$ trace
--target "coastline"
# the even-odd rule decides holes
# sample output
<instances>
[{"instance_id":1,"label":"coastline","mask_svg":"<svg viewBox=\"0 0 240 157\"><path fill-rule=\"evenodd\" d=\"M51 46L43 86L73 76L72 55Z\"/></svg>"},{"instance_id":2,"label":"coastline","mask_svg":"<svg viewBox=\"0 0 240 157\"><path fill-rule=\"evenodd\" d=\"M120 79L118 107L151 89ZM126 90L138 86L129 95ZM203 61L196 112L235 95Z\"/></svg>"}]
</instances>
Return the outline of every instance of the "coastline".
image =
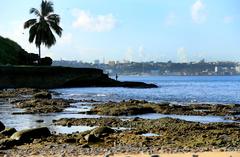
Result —
<instances>
[{"instance_id":1,"label":"coastline","mask_svg":"<svg viewBox=\"0 0 240 157\"><path fill-rule=\"evenodd\" d=\"M103 115L102 118L93 118L54 119L51 124L53 126L65 126L70 128L73 126L98 126L88 131L80 132L75 132L68 134L59 134L53 133L40 139L35 137L29 141L19 141L11 140L12 136L4 137L4 140L0 140L0 145L4 149L0 150L0 155L19 156L71 156L103 156L109 152L113 153L117 156L124 157L129 156L144 157L148 157L152 154L156 154L160 153L160 157L185 157L188 155L197 154L201 157L218 155L218 157L231 157L238 156L240 151L239 144L240 131L239 127L239 123L216 123L204 124L195 122L191 122L172 118L162 118L153 120L149 120L140 118L119 119L118 115L144 114L150 112L164 112L170 114L187 114L191 115L200 114L214 114L216 115L233 114L232 110L238 111L239 105L233 105L229 106L219 105L212 107L208 105L194 105L189 108L185 106L181 106L166 104L155 104L145 101L133 100L116 103L112 102L105 103L92 100L90 101L96 103L90 111L96 112L95 114ZM62 99L57 99L51 96L58 93L51 93L46 90L32 89L17 89L19 90L1 91L2 101L9 101L8 98L16 99L11 102L14 108L20 108L24 110L21 114L41 114L62 112L67 108L71 106L71 103L83 103L88 101L86 100L78 101ZM212 112L200 113L195 111L202 108L207 109L216 109ZM160 136L144 136L145 133L154 133ZM130 128L130 130L118 130L115 128ZM104 115L112 115L116 115L111 118L104 117ZM189 153L183 154L180 152L187 152ZM43 124L40 120L39 124Z\"/></svg>"},{"instance_id":2,"label":"coastline","mask_svg":"<svg viewBox=\"0 0 240 157\"><path fill-rule=\"evenodd\" d=\"M0 75L2 76L0 79L0 89L9 88L30 88L49 89L60 88L93 87L116 87L139 88L157 88L158 86L151 84L143 83L145 82L123 81L123 82L109 78L110 77L102 72L104 71L100 69L90 68L76 68L56 66L4 66L0 65Z\"/></svg>"}]
</instances>

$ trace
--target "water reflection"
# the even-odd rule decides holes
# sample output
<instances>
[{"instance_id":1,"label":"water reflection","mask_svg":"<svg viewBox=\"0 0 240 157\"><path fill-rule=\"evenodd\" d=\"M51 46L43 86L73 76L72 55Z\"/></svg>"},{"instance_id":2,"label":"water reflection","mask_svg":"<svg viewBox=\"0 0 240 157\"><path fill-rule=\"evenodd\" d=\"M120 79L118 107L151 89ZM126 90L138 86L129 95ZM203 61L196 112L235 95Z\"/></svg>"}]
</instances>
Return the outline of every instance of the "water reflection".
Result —
<instances>
[{"instance_id":1,"label":"water reflection","mask_svg":"<svg viewBox=\"0 0 240 157\"><path fill-rule=\"evenodd\" d=\"M177 115L161 114L154 113L152 114L137 115L133 116L123 117L121 118L129 118L129 117L133 118L137 117L145 119L156 119L169 117L170 118L176 118L188 121L199 122L203 123L220 122L235 122L231 120L227 120L222 116L201 116L185 115Z\"/></svg>"},{"instance_id":2,"label":"water reflection","mask_svg":"<svg viewBox=\"0 0 240 157\"><path fill-rule=\"evenodd\" d=\"M106 116L80 114L78 113L81 112L87 111L91 109L91 106L87 106L86 104L83 105L79 103L75 104L67 109L60 113L37 114L32 114L14 115L11 113L18 112L22 112L23 110L15 108L13 108L11 104L7 103L0 102L0 119L6 126L7 127L12 127L17 129L17 130L33 128L47 126L45 127L49 127L52 131L59 133L70 133L78 131L79 132L93 129L94 127L83 126L69 127L71 128L66 127L58 126L53 125L52 120L57 120L63 118L93 118L108 117ZM218 116L196 116L174 115L152 114L143 114L145 115L129 116L122 116L119 118L126 119L132 118L135 117L139 117L145 119L157 119L166 117L177 118L189 121L200 122L204 123L217 122L234 122L231 120L225 120L224 117ZM129 128L117 128L121 130L128 129ZM36 122L40 120L44 120L43 121L42 123Z\"/></svg>"},{"instance_id":3,"label":"water reflection","mask_svg":"<svg viewBox=\"0 0 240 157\"><path fill-rule=\"evenodd\" d=\"M76 132L82 132L91 130L97 127L83 126L73 126L69 127L65 126L50 126L50 130L57 133L57 134L62 133L70 134Z\"/></svg>"}]
</instances>

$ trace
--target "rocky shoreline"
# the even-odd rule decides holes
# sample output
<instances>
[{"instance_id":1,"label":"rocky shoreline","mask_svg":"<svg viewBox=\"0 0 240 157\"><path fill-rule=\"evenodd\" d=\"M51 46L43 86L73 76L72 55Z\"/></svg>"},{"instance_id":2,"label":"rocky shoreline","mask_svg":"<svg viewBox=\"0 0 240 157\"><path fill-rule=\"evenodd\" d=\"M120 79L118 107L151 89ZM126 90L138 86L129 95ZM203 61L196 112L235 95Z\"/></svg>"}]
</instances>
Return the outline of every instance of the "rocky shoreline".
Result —
<instances>
[{"instance_id":1,"label":"rocky shoreline","mask_svg":"<svg viewBox=\"0 0 240 157\"><path fill-rule=\"evenodd\" d=\"M120 116L139 115L149 113L171 114L180 115L191 115L210 116L208 115L215 116L229 116L240 115L240 105L238 104L187 104L183 104L159 103L154 103L145 101L137 100L128 100L130 101L115 102L111 102L100 104L95 104L91 111L87 112L87 114L109 115L110 116Z\"/></svg>"},{"instance_id":2,"label":"rocky shoreline","mask_svg":"<svg viewBox=\"0 0 240 157\"><path fill-rule=\"evenodd\" d=\"M112 79L100 69L90 68L76 68L56 66L6 66L0 65L0 75L3 77L0 77L0 89L9 88L33 88L48 89L59 88L94 87L115 87L138 88L157 88L158 86L154 84L149 84L142 82L138 82L120 81Z\"/></svg>"},{"instance_id":3,"label":"rocky shoreline","mask_svg":"<svg viewBox=\"0 0 240 157\"><path fill-rule=\"evenodd\" d=\"M158 104L145 101L133 100L118 102L101 103L93 100L90 101L94 103L91 110L84 114L97 114L111 117L91 118L65 118L53 120L52 124L56 126L65 126L70 128L73 126L90 126L94 128L87 131L68 134L58 134L49 131L49 128L45 127L21 130L17 130L13 128L8 128L0 121L0 155L15 156L41 155L46 156L61 156L100 155L120 153L144 153L151 154L166 153L189 152L201 152L217 150L218 151L240 151L240 125L237 121L233 123L211 123L205 124L197 122L191 122L178 119L168 118L154 119L156 120L136 118L121 119L117 116L122 115L137 115L149 113L174 114L191 115L222 115L230 117L238 117L240 108L238 104L226 105L218 104L214 105L206 104L175 105L170 103ZM4 90L0 91L0 97L1 101L8 101L10 98L13 107L24 109L24 111L16 114L36 114L62 112L73 103L90 100L68 100L53 98L51 94L57 94L46 90L28 89L17 89L15 90Z\"/></svg>"}]
</instances>

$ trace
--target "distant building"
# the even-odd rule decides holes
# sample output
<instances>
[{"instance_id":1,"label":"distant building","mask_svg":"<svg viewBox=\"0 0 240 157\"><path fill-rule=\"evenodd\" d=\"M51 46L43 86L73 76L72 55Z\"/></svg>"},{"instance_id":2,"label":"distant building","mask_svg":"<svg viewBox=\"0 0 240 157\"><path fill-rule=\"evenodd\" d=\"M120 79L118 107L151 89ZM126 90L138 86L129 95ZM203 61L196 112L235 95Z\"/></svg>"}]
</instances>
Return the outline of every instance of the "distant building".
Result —
<instances>
[{"instance_id":1,"label":"distant building","mask_svg":"<svg viewBox=\"0 0 240 157\"><path fill-rule=\"evenodd\" d=\"M123 63L125 64L129 64L131 62L129 60L125 60L124 58Z\"/></svg>"},{"instance_id":2,"label":"distant building","mask_svg":"<svg viewBox=\"0 0 240 157\"><path fill-rule=\"evenodd\" d=\"M235 67L236 72L239 73L240 73L240 65L239 65Z\"/></svg>"},{"instance_id":3,"label":"distant building","mask_svg":"<svg viewBox=\"0 0 240 157\"><path fill-rule=\"evenodd\" d=\"M108 65L113 66L116 64L115 61L110 61L109 60Z\"/></svg>"},{"instance_id":4,"label":"distant building","mask_svg":"<svg viewBox=\"0 0 240 157\"><path fill-rule=\"evenodd\" d=\"M219 67L215 66L215 73L218 73L218 68Z\"/></svg>"},{"instance_id":5,"label":"distant building","mask_svg":"<svg viewBox=\"0 0 240 157\"><path fill-rule=\"evenodd\" d=\"M100 60L94 60L94 64L97 65L101 64L100 63Z\"/></svg>"}]
</instances>

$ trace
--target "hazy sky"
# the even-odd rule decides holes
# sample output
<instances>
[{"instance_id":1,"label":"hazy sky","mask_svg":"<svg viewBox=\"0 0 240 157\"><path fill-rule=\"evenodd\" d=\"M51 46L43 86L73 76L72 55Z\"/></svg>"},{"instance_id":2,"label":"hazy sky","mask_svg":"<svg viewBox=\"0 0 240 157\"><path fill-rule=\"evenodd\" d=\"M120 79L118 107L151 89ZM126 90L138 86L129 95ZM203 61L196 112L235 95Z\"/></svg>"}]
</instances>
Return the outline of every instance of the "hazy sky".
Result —
<instances>
[{"instance_id":1,"label":"hazy sky","mask_svg":"<svg viewBox=\"0 0 240 157\"><path fill-rule=\"evenodd\" d=\"M50 49L43 49L43 56L47 55L57 60L61 59L72 60L92 61L96 59L115 60L147 61L151 60L158 61L197 61L204 58L208 61L227 60L240 61L240 0L53 0L56 13L61 16L61 25L64 30L62 38L57 40L57 44ZM35 16L28 14L31 7L39 8L41 0L5 0L1 2L0 8L1 12L0 17L0 35L11 38L19 43L26 51L37 53L36 46L28 43L28 30L23 30L23 22Z\"/></svg>"}]
</instances>

